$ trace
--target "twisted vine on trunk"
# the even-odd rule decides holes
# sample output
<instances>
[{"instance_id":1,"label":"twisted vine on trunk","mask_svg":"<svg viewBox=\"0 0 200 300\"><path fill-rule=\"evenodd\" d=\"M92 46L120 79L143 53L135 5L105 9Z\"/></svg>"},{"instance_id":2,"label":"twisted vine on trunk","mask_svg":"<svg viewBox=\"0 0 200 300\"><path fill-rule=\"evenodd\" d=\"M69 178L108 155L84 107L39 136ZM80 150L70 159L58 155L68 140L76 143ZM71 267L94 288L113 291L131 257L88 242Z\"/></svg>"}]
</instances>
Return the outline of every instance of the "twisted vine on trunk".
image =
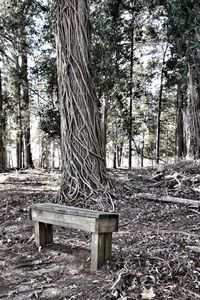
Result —
<instances>
[{"instance_id":1,"label":"twisted vine on trunk","mask_svg":"<svg viewBox=\"0 0 200 300\"><path fill-rule=\"evenodd\" d=\"M102 140L102 135L100 123L99 103L97 100L89 69L90 57L90 37L88 17L88 5L86 0L58 0L57 17L57 44L58 66L58 79L60 99L61 119L62 160L62 171L61 198L66 202L75 205L80 204L80 199L82 200L82 204L86 206L99 206L99 201L95 200L98 192L103 190L106 182L105 171L105 166L103 154L104 146Z\"/></svg>"}]
</instances>

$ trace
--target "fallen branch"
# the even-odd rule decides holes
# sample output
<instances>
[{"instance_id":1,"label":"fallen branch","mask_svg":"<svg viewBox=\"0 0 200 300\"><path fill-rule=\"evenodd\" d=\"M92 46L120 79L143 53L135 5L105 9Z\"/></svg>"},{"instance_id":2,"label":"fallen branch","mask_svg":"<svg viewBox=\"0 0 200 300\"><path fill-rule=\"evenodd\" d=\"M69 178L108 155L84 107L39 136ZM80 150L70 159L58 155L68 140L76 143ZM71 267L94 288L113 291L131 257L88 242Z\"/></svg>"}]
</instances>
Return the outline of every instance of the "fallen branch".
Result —
<instances>
[{"instance_id":1,"label":"fallen branch","mask_svg":"<svg viewBox=\"0 0 200 300\"><path fill-rule=\"evenodd\" d=\"M121 294L123 290L124 285L131 285L133 277L131 272L125 269L122 269L119 273L117 278L110 288L111 294L113 299L118 299Z\"/></svg>"},{"instance_id":2,"label":"fallen branch","mask_svg":"<svg viewBox=\"0 0 200 300\"><path fill-rule=\"evenodd\" d=\"M199 237L199 235L197 234L183 231L175 230L159 230L159 232L163 233L174 234L178 234L185 235L189 237L191 236L196 237L200 238Z\"/></svg>"},{"instance_id":3,"label":"fallen branch","mask_svg":"<svg viewBox=\"0 0 200 300\"><path fill-rule=\"evenodd\" d=\"M164 171L161 172L156 174L151 177L151 180L159 180L163 179L165 174L164 175Z\"/></svg>"},{"instance_id":4,"label":"fallen branch","mask_svg":"<svg viewBox=\"0 0 200 300\"><path fill-rule=\"evenodd\" d=\"M193 296L196 297L193 299L197 299L197 298L200 299L200 294L195 293L191 291L184 288L181 289L188 294L188 293Z\"/></svg>"},{"instance_id":5,"label":"fallen branch","mask_svg":"<svg viewBox=\"0 0 200 300\"><path fill-rule=\"evenodd\" d=\"M134 197L137 199L143 199L153 201L164 202L168 202L172 203L188 205L190 207L196 208L200 207L200 201L196 200L187 199L183 198L179 198L166 195L167 196L159 196L151 194L145 193L137 193L139 194L134 194Z\"/></svg>"},{"instance_id":6,"label":"fallen branch","mask_svg":"<svg viewBox=\"0 0 200 300\"><path fill-rule=\"evenodd\" d=\"M200 215L200 212L195 210L191 209L191 211Z\"/></svg>"},{"instance_id":7,"label":"fallen branch","mask_svg":"<svg viewBox=\"0 0 200 300\"><path fill-rule=\"evenodd\" d=\"M42 291L41 292L45 289L51 288L55 288L57 286L54 284L50 284L52 285L48 285L39 287L32 288L25 290L20 291L18 290L11 291L8 293L2 294L0 295L0 299L6 299L11 297L16 296L20 294L32 292Z\"/></svg>"},{"instance_id":8,"label":"fallen branch","mask_svg":"<svg viewBox=\"0 0 200 300\"><path fill-rule=\"evenodd\" d=\"M153 178L149 178L149 177L144 175L143 173L143 175L137 174L133 172L128 172L127 177L128 179L137 180L152 182L156 182L155 181Z\"/></svg>"},{"instance_id":9,"label":"fallen branch","mask_svg":"<svg viewBox=\"0 0 200 300\"><path fill-rule=\"evenodd\" d=\"M200 253L200 247L194 246L187 246L185 247L193 252Z\"/></svg>"},{"instance_id":10,"label":"fallen branch","mask_svg":"<svg viewBox=\"0 0 200 300\"><path fill-rule=\"evenodd\" d=\"M47 262L42 262L36 263L32 262L34 263L27 263L29 262L22 264L16 265L15 269L16 268L25 268L34 266L45 265L53 264L55 262L51 261L45 261Z\"/></svg>"}]
</instances>

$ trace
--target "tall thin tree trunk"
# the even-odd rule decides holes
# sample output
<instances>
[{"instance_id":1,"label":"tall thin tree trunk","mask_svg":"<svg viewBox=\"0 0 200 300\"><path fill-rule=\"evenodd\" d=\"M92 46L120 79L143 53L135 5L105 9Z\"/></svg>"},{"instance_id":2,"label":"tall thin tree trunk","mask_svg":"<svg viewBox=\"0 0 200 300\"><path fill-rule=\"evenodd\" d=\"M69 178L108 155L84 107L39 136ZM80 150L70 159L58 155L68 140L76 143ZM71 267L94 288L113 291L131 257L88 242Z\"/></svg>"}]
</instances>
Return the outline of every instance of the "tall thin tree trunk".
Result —
<instances>
[{"instance_id":1,"label":"tall thin tree trunk","mask_svg":"<svg viewBox=\"0 0 200 300\"><path fill-rule=\"evenodd\" d=\"M133 123L132 119L133 115L132 109L133 111L133 67L134 49L134 29L133 27L134 17L132 12L132 20L131 37L131 45L130 67L130 96L129 113L129 143L128 160L128 166L130 170L132 167L132 133Z\"/></svg>"},{"instance_id":2,"label":"tall thin tree trunk","mask_svg":"<svg viewBox=\"0 0 200 300\"><path fill-rule=\"evenodd\" d=\"M16 123L17 127L16 142L16 154L17 164L17 168L20 169L24 166L23 163L24 159L23 158L23 140L22 127L21 118L21 114L18 107L17 117L17 121Z\"/></svg>"},{"instance_id":3,"label":"tall thin tree trunk","mask_svg":"<svg viewBox=\"0 0 200 300\"><path fill-rule=\"evenodd\" d=\"M20 169L23 167L23 140L22 133L20 127L21 129L21 123L19 119L17 126L18 127L19 125L18 131L16 137L16 154L17 164L17 168Z\"/></svg>"},{"instance_id":4,"label":"tall thin tree trunk","mask_svg":"<svg viewBox=\"0 0 200 300\"><path fill-rule=\"evenodd\" d=\"M90 73L90 37L88 15L88 4L86 0L58 0L57 21L57 42L58 64L58 76L61 116L61 132L62 154L62 172L61 195L62 200L75 199L69 203L75 205L80 204L80 198L85 201L89 201L89 205L100 205L95 199L95 195L103 186L102 184L106 183L105 170L104 146L102 140L102 135L99 110L100 104L96 97L92 80Z\"/></svg>"},{"instance_id":5,"label":"tall thin tree trunk","mask_svg":"<svg viewBox=\"0 0 200 300\"><path fill-rule=\"evenodd\" d=\"M188 95L186 113L186 130L187 152L187 156L188 158L199 159L200 157L200 102L200 88L199 71L194 58L190 57L188 63L188 88L189 92Z\"/></svg>"},{"instance_id":6,"label":"tall thin tree trunk","mask_svg":"<svg viewBox=\"0 0 200 300\"><path fill-rule=\"evenodd\" d=\"M104 153L103 151L103 155L105 158L105 167L106 165L106 152L107 136L107 105L106 100L103 96L102 106L101 104L102 118L101 117L102 128L102 135L103 149Z\"/></svg>"},{"instance_id":7,"label":"tall thin tree trunk","mask_svg":"<svg viewBox=\"0 0 200 300\"><path fill-rule=\"evenodd\" d=\"M142 139L141 154L140 153L141 159L141 167L145 166L144 165L144 148L145 144L144 137L145 139L145 134L143 133Z\"/></svg>"},{"instance_id":8,"label":"tall thin tree trunk","mask_svg":"<svg viewBox=\"0 0 200 300\"><path fill-rule=\"evenodd\" d=\"M2 83L2 77L1 68L0 70L0 170L2 170L6 168L6 157L5 140L4 141L5 134L5 123L3 107L3 100Z\"/></svg>"},{"instance_id":9,"label":"tall thin tree trunk","mask_svg":"<svg viewBox=\"0 0 200 300\"><path fill-rule=\"evenodd\" d=\"M123 150L123 142L120 142L118 146L117 147L117 161L118 167L121 167L122 160Z\"/></svg>"},{"instance_id":10,"label":"tall thin tree trunk","mask_svg":"<svg viewBox=\"0 0 200 300\"><path fill-rule=\"evenodd\" d=\"M184 100L182 91L181 86L180 84L177 84L177 103L176 122L176 153L175 153L178 159L184 156L184 141L183 122L183 116Z\"/></svg>"},{"instance_id":11,"label":"tall thin tree trunk","mask_svg":"<svg viewBox=\"0 0 200 300\"><path fill-rule=\"evenodd\" d=\"M116 169L117 167L117 150L115 146L113 154L113 169Z\"/></svg>"},{"instance_id":12,"label":"tall thin tree trunk","mask_svg":"<svg viewBox=\"0 0 200 300\"><path fill-rule=\"evenodd\" d=\"M31 144L30 123L30 109L29 88L28 74L27 53L27 45L25 29L24 28L24 32L22 36L23 38L21 42L21 59L22 63L21 68L22 88L23 113L24 117L23 118L23 123L24 145L24 154L25 158L24 165L25 163L25 168L33 167L32 155L31 150Z\"/></svg>"},{"instance_id":13,"label":"tall thin tree trunk","mask_svg":"<svg viewBox=\"0 0 200 300\"><path fill-rule=\"evenodd\" d=\"M16 156L17 168L20 169L23 167L23 133L22 122L21 109L22 111L21 104L21 93L20 88L21 84L19 78L16 77L14 81L14 91L15 99L17 104L16 121ZM18 73L19 71L19 58L17 55L15 58L16 64L16 69Z\"/></svg>"},{"instance_id":14,"label":"tall thin tree trunk","mask_svg":"<svg viewBox=\"0 0 200 300\"><path fill-rule=\"evenodd\" d=\"M51 169L54 170L55 168L55 144L53 140L51 143Z\"/></svg>"},{"instance_id":15,"label":"tall thin tree trunk","mask_svg":"<svg viewBox=\"0 0 200 300\"><path fill-rule=\"evenodd\" d=\"M163 87L164 73L164 69L165 59L168 47L168 44L167 44L164 51L163 56L161 72L160 85L159 97L158 104L157 122L156 142L156 163L159 164L160 158L160 143L161 125L161 115L162 109L163 91Z\"/></svg>"}]
</instances>

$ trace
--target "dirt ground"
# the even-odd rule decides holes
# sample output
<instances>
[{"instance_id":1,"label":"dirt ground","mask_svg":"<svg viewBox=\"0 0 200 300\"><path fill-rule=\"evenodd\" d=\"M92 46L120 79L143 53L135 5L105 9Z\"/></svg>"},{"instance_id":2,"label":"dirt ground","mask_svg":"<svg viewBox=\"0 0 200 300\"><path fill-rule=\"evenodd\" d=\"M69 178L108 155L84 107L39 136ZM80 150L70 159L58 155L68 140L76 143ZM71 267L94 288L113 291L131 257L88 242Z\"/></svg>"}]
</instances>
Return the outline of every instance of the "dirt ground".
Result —
<instances>
[{"instance_id":1,"label":"dirt ground","mask_svg":"<svg viewBox=\"0 0 200 300\"><path fill-rule=\"evenodd\" d=\"M56 227L54 229L54 244L42 249L36 247L34 243L34 236L33 225L29 218L29 208L33 203L54 202L56 193L59 187L59 179L60 175L56 172L48 172L40 170L0 173L0 299L11 299L15 300L30 299L61 299L74 300L83 299L98 300L121 299L125 300L138 299L200 299L200 210L187 205L156 202L136 198L135 193L152 193L158 195L167 195L198 200L200 195L200 166L198 162L187 162L174 165L166 166L159 170L155 168L134 169L131 173L126 170L110 171L112 176L117 183L114 191L115 195L114 203L120 215L119 232L113 234L113 242L112 259L95 274L90 272L90 241L91 237L89 233Z\"/></svg>"}]
</instances>

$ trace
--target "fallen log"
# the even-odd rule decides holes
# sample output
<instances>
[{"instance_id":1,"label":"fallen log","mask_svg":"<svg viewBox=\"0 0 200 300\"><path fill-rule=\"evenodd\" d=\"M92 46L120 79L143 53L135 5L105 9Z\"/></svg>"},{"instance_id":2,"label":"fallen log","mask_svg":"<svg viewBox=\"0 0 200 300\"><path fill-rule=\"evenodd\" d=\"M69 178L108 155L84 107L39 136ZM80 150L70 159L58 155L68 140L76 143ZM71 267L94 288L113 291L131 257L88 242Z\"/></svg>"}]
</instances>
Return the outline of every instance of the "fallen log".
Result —
<instances>
[{"instance_id":1,"label":"fallen log","mask_svg":"<svg viewBox=\"0 0 200 300\"><path fill-rule=\"evenodd\" d=\"M151 182L155 182L155 180L143 174L144 175L137 174L133 172L128 172L127 177L128 179L133 180L139 180Z\"/></svg>"},{"instance_id":2,"label":"fallen log","mask_svg":"<svg viewBox=\"0 0 200 300\"><path fill-rule=\"evenodd\" d=\"M158 196L153 194L143 193L136 193L138 194L134 194L134 198L139 199L143 199L152 201L165 202L173 203L178 204L182 204L186 205L190 207L196 208L200 207L200 201L196 200L181 198L169 196L168 195L164 196Z\"/></svg>"},{"instance_id":3,"label":"fallen log","mask_svg":"<svg viewBox=\"0 0 200 300\"><path fill-rule=\"evenodd\" d=\"M161 173L158 173L152 176L151 179L154 180L160 180L164 178L164 172L159 172Z\"/></svg>"}]
</instances>

